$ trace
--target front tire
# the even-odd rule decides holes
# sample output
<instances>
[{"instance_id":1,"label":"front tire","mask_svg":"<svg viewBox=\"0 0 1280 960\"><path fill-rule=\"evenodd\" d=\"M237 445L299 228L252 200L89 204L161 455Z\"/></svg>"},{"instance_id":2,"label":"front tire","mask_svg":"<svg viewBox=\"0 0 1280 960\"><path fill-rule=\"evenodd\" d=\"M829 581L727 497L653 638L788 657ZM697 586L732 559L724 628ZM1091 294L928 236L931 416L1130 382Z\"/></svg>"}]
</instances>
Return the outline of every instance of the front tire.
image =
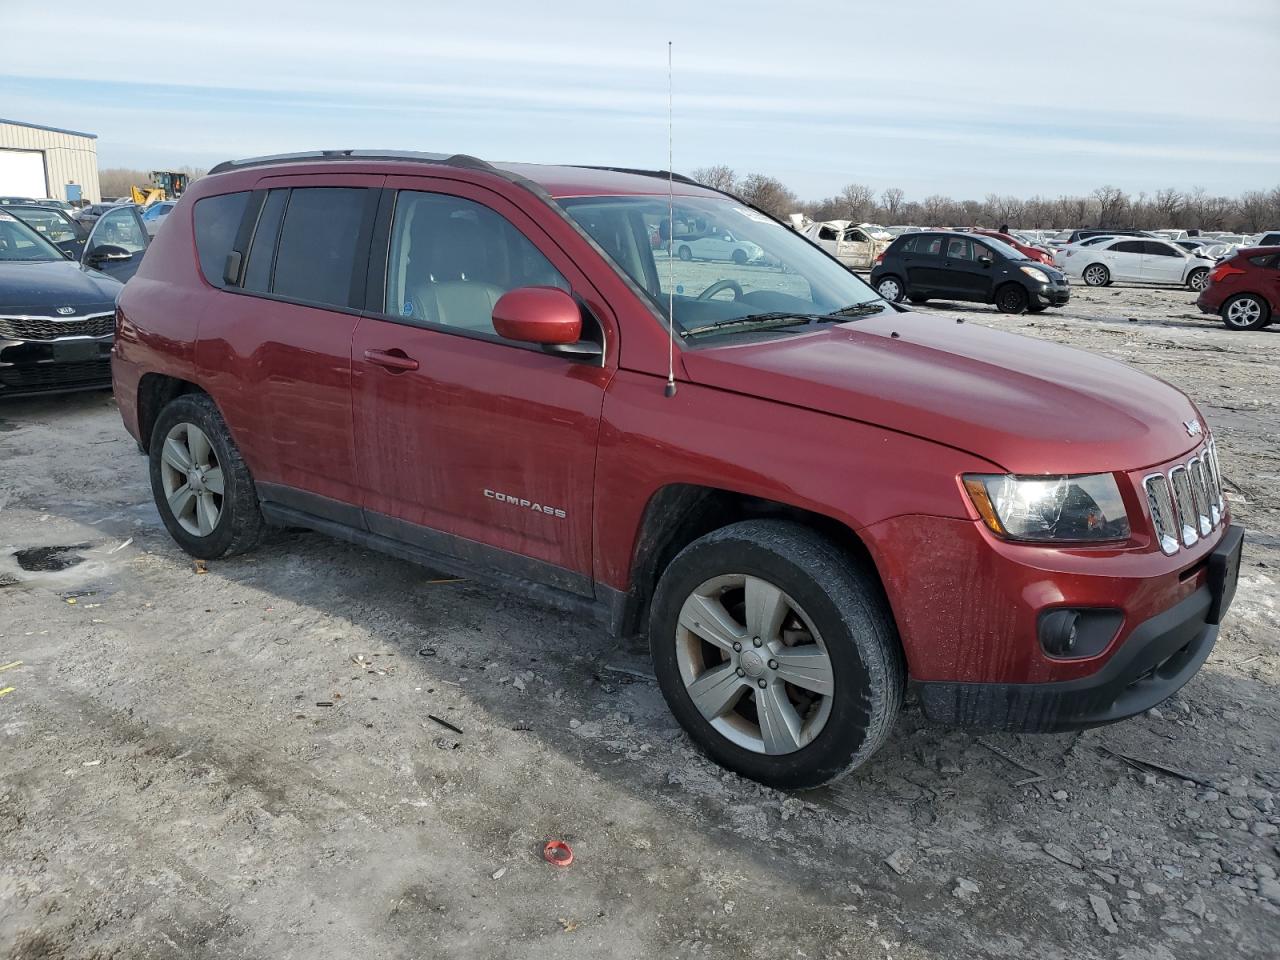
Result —
<instances>
[{"instance_id":1,"label":"front tire","mask_svg":"<svg viewBox=\"0 0 1280 960\"><path fill-rule=\"evenodd\" d=\"M732 252L732 261L738 265L744 265L748 262L747 254L742 250L739 249Z\"/></svg>"},{"instance_id":2,"label":"front tire","mask_svg":"<svg viewBox=\"0 0 1280 960\"><path fill-rule=\"evenodd\" d=\"M154 499L162 520L174 540L190 555L207 560L247 552L259 543L265 528L254 483L215 403L206 393L190 393L175 398L160 412L152 432L150 446L150 476Z\"/></svg>"},{"instance_id":3,"label":"front tire","mask_svg":"<svg viewBox=\"0 0 1280 960\"><path fill-rule=\"evenodd\" d=\"M1198 293L1202 291L1208 286L1209 270L1206 268L1199 268L1192 271L1187 280L1187 286L1193 291Z\"/></svg>"},{"instance_id":4,"label":"front tire","mask_svg":"<svg viewBox=\"0 0 1280 960\"><path fill-rule=\"evenodd\" d=\"M679 259L687 262L692 260L692 250L686 245L682 245L678 248L678 252L677 254Z\"/></svg>"},{"instance_id":5,"label":"front tire","mask_svg":"<svg viewBox=\"0 0 1280 960\"><path fill-rule=\"evenodd\" d=\"M1254 294L1241 294L1228 299L1221 308L1220 314L1225 326L1230 330L1245 331L1261 329L1271 323L1271 313L1269 304L1262 298Z\"/></svg>"},{"instance_id":6,"label":"front tire","mask_svg":"<svg viewBox=\"0 0 1280 960\"><path fill-rule=\"evenodd\" d=\"M998 310L1003 313L1014 314L1022 313L1027 309L1029 300L1026 290L1018 284L1008 283L996 290L995 301Z\"/></svg>"},{"instance_id":7,"label":"front tire","mask_svg":"<svg viewBox=\"0 0 1280 960\"><path fill-rule=\"evenodd\" d=\"M905 286L898 277L891 275L883 277L877 284L876 291L886 301L897 303L902 301L906 295Z\"/></svg>"},{"instance_id":8,"label":"front tire","mask_svg":"<svg viewBox=\"0 0 1280 960\"><path fill-rule=\"evenodd\" d=\"M1105 265L1095 263L1085 268L1081 275L1087 285L1095 287L1101 287L1109 285L1111 281L1109 270Z\"/></svg>"},{"instance_id":9,"label":"front tire","mask_svg":"<svg viewBox=\"0 0 1280 960\"><path fill-rule=\"evenodd\" d=\"M716 762L744 776L781 789L808 789L832 781L866 761L887 738L901 705L906 675L896 630L877 579L853 559L805 527L781 520L755 520L731 524L690 544L670 563L657 588L650 616L650 644L659 685L673 713L691 738Z\"/></svg>"}]
</instances>

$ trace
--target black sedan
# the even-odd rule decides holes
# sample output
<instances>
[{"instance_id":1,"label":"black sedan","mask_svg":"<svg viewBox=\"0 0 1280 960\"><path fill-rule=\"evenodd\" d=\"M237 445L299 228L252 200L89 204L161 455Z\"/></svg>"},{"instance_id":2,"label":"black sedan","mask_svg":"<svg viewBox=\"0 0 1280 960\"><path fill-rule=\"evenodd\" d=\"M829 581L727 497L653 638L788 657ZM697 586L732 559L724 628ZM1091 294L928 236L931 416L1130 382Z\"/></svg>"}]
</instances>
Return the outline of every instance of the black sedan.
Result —
<instances>
[{"instance_id":1,"label":"black sedan","mask_svg":"<svg viewBox=\"0 0 1280 960\"><path fill-rule=\"evenodd\" d=\"M907 299L919 305L931 299L972 301L995 304L1000 311L1010 313L1039 312L1051 306L1063 306L1069 301L1070 291L1066 277L1057 269L1029 259L1019 251L994 238L946 231L903 234L897 238L881 256L871 272L870 283L883 298L894 303Z\"/></svg>"},{"instance_id":2,"label":"black sedan","mask_svg":"<svg viewBox=\"0 0 1280 960\"><path fill-rule=\"evenodd\" d=\"M110 386L110 360L116 299L123 285L105 274L75 262L16 217L0 210L0 398L42 393L106 388Z\"/></svg>"}]
</instances>

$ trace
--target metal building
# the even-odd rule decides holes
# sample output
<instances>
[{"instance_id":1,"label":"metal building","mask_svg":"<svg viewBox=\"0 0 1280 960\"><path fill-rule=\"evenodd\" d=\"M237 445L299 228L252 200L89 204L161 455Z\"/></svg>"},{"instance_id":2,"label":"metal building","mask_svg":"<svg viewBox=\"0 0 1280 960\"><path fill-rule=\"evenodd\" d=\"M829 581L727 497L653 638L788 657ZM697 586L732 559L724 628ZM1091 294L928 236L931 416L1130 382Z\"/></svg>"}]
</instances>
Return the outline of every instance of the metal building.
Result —
<instances>
[{"instance_id":1,"label":"metal building","mask_svg":"<svg viewBox=\"0 0 1280 960\"><path fill-rule=\"evenodd\" d=\"M80 199L98 203L101 199L96 148L96 135L0 118L0 196L16 196L33 198Z\"/></svg>"}]
</instances>

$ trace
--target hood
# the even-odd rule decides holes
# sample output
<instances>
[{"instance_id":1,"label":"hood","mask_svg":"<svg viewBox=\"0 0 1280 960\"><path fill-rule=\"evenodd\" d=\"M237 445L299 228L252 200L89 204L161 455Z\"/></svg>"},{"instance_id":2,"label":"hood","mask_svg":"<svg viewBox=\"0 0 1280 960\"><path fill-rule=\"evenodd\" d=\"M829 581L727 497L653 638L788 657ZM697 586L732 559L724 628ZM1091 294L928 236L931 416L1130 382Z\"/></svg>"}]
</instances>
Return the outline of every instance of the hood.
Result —
<instances>
[{"instance_id":1,"label":"hood","mask_svg":"<svg viewBox=\"0 0 1280 960\"><path fill-rule=\"evenodd\" d=\"M44 262L0 262L0 313L40 315L53 315L58 307L74 307L72 315L114 310L116 299L124 285L114 279L70 260Z\"/></svg>"},{"instance_id":2,"label":"hood","mask_svg":"<svg viewBox=\"0 0 1280 960\"><path fill-rule=\"evenodd\" d=\"M1178 389L1120 363L1074 349L934 315L888 313L798 336L760 342L686 350L681 359L694 382L812 409L914 435L975 454L1015 474L1069 474L1132 470L1173 459L1196 446L1202 438L1191 438L1184 422L1201 419L1195 407Z\"/></svg>"}]
</instances>

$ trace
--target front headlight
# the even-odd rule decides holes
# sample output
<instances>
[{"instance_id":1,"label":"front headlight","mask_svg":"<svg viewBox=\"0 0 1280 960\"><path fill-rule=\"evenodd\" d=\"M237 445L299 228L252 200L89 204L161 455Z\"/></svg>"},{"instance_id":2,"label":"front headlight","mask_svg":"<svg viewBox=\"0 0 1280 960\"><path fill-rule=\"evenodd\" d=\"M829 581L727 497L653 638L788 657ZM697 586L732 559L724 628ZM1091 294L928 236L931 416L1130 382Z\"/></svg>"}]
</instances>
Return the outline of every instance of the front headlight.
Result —
<instances>
[{"instance_id":1,"label":"front headlight","mask_svg":"<svg viewBox=\"0 0 1280 960\"><path fill-rule=\"evenodd\" d=\"M964 475L964 486L983 521L997 535L1008 539L1034 541L1095 541L1128 539L1131 527L1114 477L1111 473L1085 476L1023 477L1011 475Z\"/></svg>"},{"instance_id":2,"label":"front headlight","mask_svg":"<svg viewBox=\"0 0 1280 960\"><path fill-rule=\"evenodd\" d=\"M1022 272L1032 278L1037 282L1045 284L1049 283L1050 279L1048 275L1039 269L1032 267L1024 266L1020 268Z\"/></svg>"}]
</instances>

